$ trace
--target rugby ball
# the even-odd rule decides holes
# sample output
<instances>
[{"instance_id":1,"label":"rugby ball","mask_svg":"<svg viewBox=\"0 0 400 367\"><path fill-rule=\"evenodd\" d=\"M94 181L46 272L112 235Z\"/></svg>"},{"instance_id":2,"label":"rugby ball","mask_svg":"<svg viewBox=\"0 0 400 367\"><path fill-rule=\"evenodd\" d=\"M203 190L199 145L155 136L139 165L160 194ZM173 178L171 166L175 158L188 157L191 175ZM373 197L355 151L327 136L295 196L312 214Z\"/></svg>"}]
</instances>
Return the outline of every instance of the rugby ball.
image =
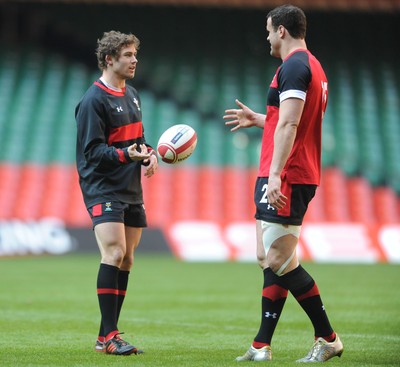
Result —
<instances>
[{"instance_id":1,"label":"rugby ball","mask_svg":"<svg viewBox=\"0 0 400 367\"><path fill-rule=\"evenodd\" d=\"M162 161L169 164L175 164L183 161L189 157L193 152L197 144L197 135L194 129L188 125L184 124L176 124L167 129L160 137L157 146L157 152Z\"/></svg>"}]
</instances>

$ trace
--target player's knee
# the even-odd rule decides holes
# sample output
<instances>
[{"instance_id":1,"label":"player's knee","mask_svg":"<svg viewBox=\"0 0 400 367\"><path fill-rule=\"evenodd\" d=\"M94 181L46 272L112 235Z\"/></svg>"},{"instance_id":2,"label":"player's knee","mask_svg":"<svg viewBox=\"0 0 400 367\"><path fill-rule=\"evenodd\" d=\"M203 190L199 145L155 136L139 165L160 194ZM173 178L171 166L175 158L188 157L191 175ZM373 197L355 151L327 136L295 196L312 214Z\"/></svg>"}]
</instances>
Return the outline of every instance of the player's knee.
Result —
<instances>
[{"instance_id":1,"label":"player's knee","mask_svg":"<svg viewBox=\"0 0 400 367\"><path fill-rule=\"evenodd\" d=\"M264 250L265 249L261 247L257 248L257 255L256 253L258 263L260 266L261 267L267 263L267 258L266 254Z\"/></svg>"},{"instance_id":2,"label":"player's knee","mask_svg":"<svg viewBox=\"0 0 400 367\"><path fill-rule=\"evenodd\" d=\"M261 221L262 231L262 239L264 248L267 255L267 263L271 270L278 275L283 275L285 271L291 264L296 254L295 249L300 234L301 226L289 225L284 225L276 223L272 223Z\"/></svg>"},{"instance_id":3,"label":"player's knee","mask_svg":"<svg viewBox=\"0 0 400 367\"><path fill-rule=\"evenodd\" d=\"M116 245L114 246L109 246L103 253L102 257L102 261L109 264L120 267L125 256L125 252L122 246L118 246Z\"/></svg>"},{"instance_id":4,"label":"player's knee","mask_svg":"<svg viewBox=\"0 0 400 367\"><path fill-rule=\"evenodd\" d=\"M296 252L294 251L290 255L282 254L277 254L269 259L268 260L268 264L271 269L276 275L280 276L286 273L288 269L291 269L291 264L298 261L295 258Z\"/></svg>"},{"instance_id":5,"label":"player's knee","mask_svg":"<svg viewBox=\"0 0 400 367\"><path fill-rule=\"evenodd\" d=\"M268 264L270 269L275 273L277 273L275 272L279 269L279 265L277 265L277 263L272 261L269 261Z\"/></svg>"},{"instance_id":6,"label":"player's knee","mask_svg":"<svg viewBox=\"0 0 400 367\"><path fill-rule=\"evenodd\" d=\"M266 258L260 259L258 257L257 261L258 259L258 264L261 269L266 269L268 266L268 262Z\"/></svg>"},{"instance_id":7,"label":"player's knee","mask_svg":"<svg viewBox=\"0 0 400 367\"><path fill-rule=\"evenodd\" d=\"M126 254L123 259L121 265L121 269L129 271L132 267L133 266L134 258L133 254Z\"/></svg>"},{"instance_id":8,"label":"player's knee","mask_svg":"<svg viewBox=\"0 0 400 367\"><path fill-rule=\"evenodd\" d=\"M275 274L276 274L282 265L285 260L284 260L282 255L281 257L281 254L270 251L269 255L268 256L268 265Z\"/></svg>"}]
</instances>

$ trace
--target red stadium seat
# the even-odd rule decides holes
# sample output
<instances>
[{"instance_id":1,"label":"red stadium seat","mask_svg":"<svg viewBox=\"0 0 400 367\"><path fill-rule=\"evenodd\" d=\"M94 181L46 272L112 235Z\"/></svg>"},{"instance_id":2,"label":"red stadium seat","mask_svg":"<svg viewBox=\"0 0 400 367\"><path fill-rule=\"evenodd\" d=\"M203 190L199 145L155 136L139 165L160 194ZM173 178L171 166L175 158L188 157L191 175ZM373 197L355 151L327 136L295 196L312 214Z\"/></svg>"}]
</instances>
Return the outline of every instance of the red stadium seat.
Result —
<instances>
[{"instance_id":1,"label":"red stadium seat","mask_svg":"<svg viewBox=\"0 0 400 367\"><path fill-rule=\"evenodd\" d=\"M250 210L248 202L248 198L253 195L254 186L250 182L249 176L247 168L237 167L231 166L233 167L225 167L224 172L223 191L224 221L227 223L235 221L247 221L253 218L254 213L250 213Z\"/></svg>"},{"instance_id":2,"label":"red stadium seat","mask_svg":"<svg viewBox=\"0 0 400 367\"><path fill-rule=\"evenodd\" d=\"M143 192L144 198L144 202L146 210L148 223L149 226L160 227L168 225L171 220L171 213L173 205L173 194L171 190L172 184L172 170L168 167L163 165L163 166L159 168L155 175L149 178L145 177L142 177Z\"/></svg>"},{"instance_id":3,"label":"red stadium seat","mask_svg":"<svg viewBox=\"0 0 400 367\"><path fill-rule=\"evenodd\" d=\"M88 213L85 207L79 184L78 175L77 171L75 166L70 166L69 170L70 170L69 188L66 194L68 201L67 205L65 210L66 212L65 220L67 225L73 227L91 227L92 223Z\"/></svg>"},{"instance_id":4,"label":"red stadium seat","mask_svg":"<svg viewBox=\"0 0 400 367\"><path fill-rule=\"evenodd\" d=\"M40 216L45 217L56 217L63 220L66 220L67 214L67 209L70 199L68 194L71 185L72 177L71 166L57 164L53 164L46 167L46 187L45 194L43 198L40 212Z\"/></svg>"},{"instance_id":5,"label":"red stadium seat","mask_svg":"<svg viewBox=\"0 0 400 367\"><path fill-rule=\"evenodd\" d=\"M374 190L372 199L374 204L374 208L377 220L379 224L383 224L400 223L400 200L392 188L386 187L379 187Z\"/></svg>"},{"instance_id":6,"label":"red stadium seat","mask_svg":"<svg viewBox=\"0 0 400 367\"><path fill-rule=\"evenodd\" d=\"M195 166L176 165L173 170L170 192L172 196L172 210L169 212L173 221L186 220L192 220L197 218L198 196L198 172Z\"/></svg>"},{"instance_id":7,"label":"red stadium seat","mask_svg":"<svg viewBox=\"0 0 400 367\"><path fill-rule=\"evenodd\" d=\"M319 186L316 191L316 193L314 197L310 203L308 207L308 209L304 218L304 222L322 222L326 221L326 216L324 204L324 186Z\"/></svg>"},{"instance_id":8,"label":"red stadium seat","mask_svg":"<svg viewBox=\"0 0 400 367\"><path fill-rule=\"evenodd\" d=\"M350 221L349 211L348 196L346 178L341 170L337 168L328 168L323 171L321 186L323 187L323 195L326 218L327 221L337 222Z\"/></svg>"},{"instance_id":9,"label":"red stadium seat","mask_svg":"<svg viewBox=\"0 0 400 367\"><path fill-rule=\"evenodd\" d=\"M373 200L369 199L373 196L373 191L371 186L365 178L361 177L355 178L349 178L347 183L348 189L348 199L349 203L350 217L351 221L356 222L361 222L367 224L371 224L375 222L375 217Z\"/></svg>"},{"instance_id":10,"label":"red stadium seat","mask_svg":"<svg viewBox=\"0 0 400 367\"><path fill-rule=\"evenodd\" d=\"M223 222L223 199L224 201L223 192L224 188L223 179L223 171L222 167L212 166L201 166L199 169L199 182L197 194L198 196L198 219L203 220L207 220L219 223Z\"/></svg>"},{"instance_id":11,"label":"red stadium seat","mask_svg":"<svg viewBox=\"0 0 400 367\"><path fill-rule=\"evenodd\" d=\"M254 217L256 209L254 201L254 193L255 185L258 173L258 167L252 167L254 168L249 168L247 171L248 177L248 181L249 189L247 201L248 201L247 208L248 212L248 216L251 220L255 220Z\"/></svg>"},{"instance_id":12,"label":"red stadium seat","mask_svg":"<svg viewBox=\"0 0 400 367\"><path fill-rule=\"evenodd\" d=\"M15 188L18 193L14 206L13 217L24 220L34 220L39 218L43 199L45 193L46 183L45 174L46 170L45 166L31 163L30 164L26 164L21 167L21 173L17 187Z\"/></svg>"},{"instance_id":13,"label":"red stadium seat","mask_svg":"<svg viewBox=\"0 0 400 367\"><path fill-rule=\"evenodd\" d=\"M0 200L1 206L0 215L0 219L11 219L14 214L14 208L16 199L19 195L18 190L18 186L19 178L21 174L21 170L19 165L8 163L2 163L0 166Z\"/></svg>"}]
</instances>

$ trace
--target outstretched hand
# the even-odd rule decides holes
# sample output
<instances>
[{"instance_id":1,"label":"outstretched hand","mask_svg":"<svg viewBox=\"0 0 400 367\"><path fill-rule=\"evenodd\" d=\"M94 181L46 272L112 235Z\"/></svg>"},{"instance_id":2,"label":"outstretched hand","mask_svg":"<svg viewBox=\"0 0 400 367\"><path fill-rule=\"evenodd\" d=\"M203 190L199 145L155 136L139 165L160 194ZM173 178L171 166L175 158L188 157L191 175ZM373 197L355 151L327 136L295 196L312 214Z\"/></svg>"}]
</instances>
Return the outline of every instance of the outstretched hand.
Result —
<instances>
[{"instance_id":1,"label":"outstretched hand","mask_svg":"<svg viewBox=\"0 0 400 367\"><path fill-rule=\"evenodd\" d=\"M231 129L232 132L238 130L242 128L247 128L257 125L255 120L257 114L237 99L235 101L239 108L237 109L229 109L225 110L225 114L223 117L224 120L229 120L225 122L225 126L233 126Z\"/></svg>"}]
</instances>

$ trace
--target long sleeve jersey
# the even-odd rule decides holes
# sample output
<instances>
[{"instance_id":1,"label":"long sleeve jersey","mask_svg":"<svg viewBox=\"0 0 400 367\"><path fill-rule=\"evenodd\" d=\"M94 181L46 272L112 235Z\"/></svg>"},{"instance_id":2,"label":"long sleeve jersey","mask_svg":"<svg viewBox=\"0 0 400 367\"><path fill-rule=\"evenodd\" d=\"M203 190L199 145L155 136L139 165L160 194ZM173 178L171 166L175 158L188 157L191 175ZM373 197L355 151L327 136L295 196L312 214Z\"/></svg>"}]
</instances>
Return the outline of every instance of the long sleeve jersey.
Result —
<instances>
[{"instance_id":1,"label":"long sleeve jersey","mask_svg":"<svg viewBox=\"0 0 400 367\"><path fill-rule=\"evenodd\" d=\"M77 125L76 161L80 184L85 204L87 208L99 203L109 201L118 201L130 204L143 204L143 198L141 180L141 169L142 161L132 161L128 156L127 148L134 143L145 144L152 149L145 141L140 99L135 89L129 85L120 92L107 87L98 79L89 88L76 107L75 114Z\"/></svg>"}]
</instances>

